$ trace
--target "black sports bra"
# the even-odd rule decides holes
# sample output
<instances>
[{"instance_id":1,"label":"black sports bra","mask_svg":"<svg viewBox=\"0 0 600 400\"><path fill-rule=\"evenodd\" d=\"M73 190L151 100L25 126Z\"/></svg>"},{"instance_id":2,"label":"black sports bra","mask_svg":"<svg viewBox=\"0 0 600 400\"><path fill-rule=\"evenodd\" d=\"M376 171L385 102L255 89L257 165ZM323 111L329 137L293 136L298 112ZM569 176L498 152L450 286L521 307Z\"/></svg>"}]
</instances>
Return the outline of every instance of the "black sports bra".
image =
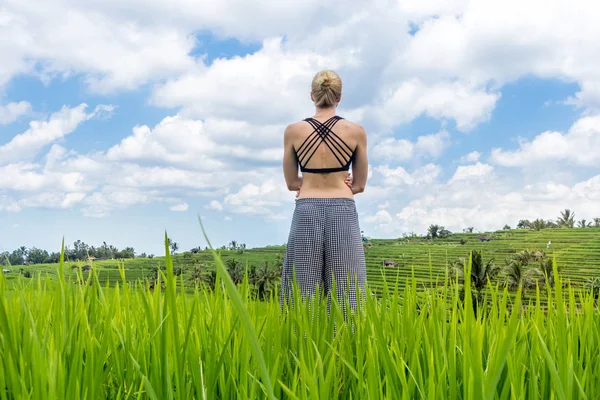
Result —
<instances>
[{"instance_id":1,"label":"black sports bra","mask_svg":"<svg viewBox=\"0 0 600 400\"><path fill-rule=\"evenodd\" d=\"M315 130L308 136L302 144L295 152L302 172L315 173L327 173L343 171L348 171L351 163L354 159L356 149L352 149L338 136L331 129L339 120L344 118L335 115L323 123L310 117L303 120L312 125ZM340 164L340 167L324 168L307 168L306 166L319 147L324 142Z\"/></svg>"}]
</instances>

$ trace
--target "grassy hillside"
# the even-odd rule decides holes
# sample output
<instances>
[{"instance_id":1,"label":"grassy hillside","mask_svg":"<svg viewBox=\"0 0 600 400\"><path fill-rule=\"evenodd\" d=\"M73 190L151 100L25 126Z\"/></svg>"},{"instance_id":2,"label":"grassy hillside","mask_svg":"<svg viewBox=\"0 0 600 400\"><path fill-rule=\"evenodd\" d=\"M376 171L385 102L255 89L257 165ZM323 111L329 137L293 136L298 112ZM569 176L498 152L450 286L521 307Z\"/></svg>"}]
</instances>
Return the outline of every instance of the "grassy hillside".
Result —
<instances>
[{"instance_id":1,"label":"grassy hillside","mask_svg":"<svg viewBox=\"0 0 600 400\"><path fill-rule=\"evenodd\" d=\"M366 248L367 272L369 284L375 291L382 287L384 277L390 282L398 282L401 286L414 274L418 287L433 285L443 279L448 264L460 257L468 257L470 250L481 250L485 261L493 259L496 265L504 266L506 258L523 250L542 251L550 258L555 257L565 279L578 286L591 277L600 276L600 228L571 229L521 230L500 231L486 234L491 241L479 241L480 234L454 234L445 239L408 239L372 240L370 247ZM245 265L253 265L258 266L265 262L272 266L281 262L284 252L283 248L273 247L235 251L225 250L219 251L224 262L234 259ZM208 252L192 253L186 252L173 256L175 267L182 268L184 280L189 281L196 267L205 270L210 270L214 268L212 255ZM165 267L165 257L157 257L152 259L142 258L124 260L127 280L132 281L151 275L154 269ZM101 283L112 285L121 279L118 269L119 260L94 261ZM55 277L58 264L45 264L22 267L24 271L28 271L34 276L41 274ZM76 275L72 268L87 265L84 261L67 261L67 275L74 279ZM21 267L7 267L12 271L5 276L10 283L19 273ZM385 260L396 262L396 266L383 266ZM550 249L545 247L551 241Z\"/></svg>"}]
</instances>

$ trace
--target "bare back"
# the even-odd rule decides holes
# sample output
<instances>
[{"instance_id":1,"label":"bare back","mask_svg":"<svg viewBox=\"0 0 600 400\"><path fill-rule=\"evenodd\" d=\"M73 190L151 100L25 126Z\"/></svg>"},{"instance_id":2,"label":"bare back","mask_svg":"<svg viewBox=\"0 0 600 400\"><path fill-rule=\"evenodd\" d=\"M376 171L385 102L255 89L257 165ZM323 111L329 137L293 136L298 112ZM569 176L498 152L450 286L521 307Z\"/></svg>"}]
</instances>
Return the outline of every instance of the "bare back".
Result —
<instances>
[{"instance_id":1,"label":"bare back","mask_svg":"<svg viewBox=\"0 0 600 400\"><path fill-rule=\"evenodd\" d=\"M288 126L285 133L285 140L284 167L287 181L288 176L297 176L298 164L301 168L303 177L299 197L347 197L352 198L355 193L361 192L365 185L368 170L366 155L366 134L362 126L338 117L334 116L329 118L325 117L315 117L294 123ZM346 185L345 180L348 176L350 163L352 167L352 172L354 183L359 190L355 191Z\"/></svg>"}]
</instances>

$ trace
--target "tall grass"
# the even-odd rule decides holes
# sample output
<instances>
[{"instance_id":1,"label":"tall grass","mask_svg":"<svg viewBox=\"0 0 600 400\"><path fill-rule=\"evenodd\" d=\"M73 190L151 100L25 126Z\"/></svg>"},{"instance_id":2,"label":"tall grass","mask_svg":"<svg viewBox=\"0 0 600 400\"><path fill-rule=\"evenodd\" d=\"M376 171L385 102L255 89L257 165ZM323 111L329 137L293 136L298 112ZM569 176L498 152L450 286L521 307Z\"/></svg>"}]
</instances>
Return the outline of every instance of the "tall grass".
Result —
<instances>
[{"instance_id":1,"label":"tall grass","mask_svg":"<svg viewBox=\"0 0 600 400\"><path fill-rule=\"evenodd\" d=\"M9 290L0 274L0 399L122 399L126 398L175 399L249 399L260 398L321 399L574 399L597 398L600 392L600 316L590 292L563 286L557 275L556 289L537 290L535 300L524 303L518 291L516 298L500 287L489 287L475 314L469 283L470 272L465 274L464 303L458 287L446 279L444 290L420 292L413 279L401 288L393 282L385 282L379 296L368 296L361 312L351 315L347 324L343 323L343 314L334 301L331 312L337 318L328 317L326 303L314 298L310 307L300 306L282 311L275 297L263 303L252 300L247 279L236 289L215 253L219 283L213 292L197 287L192 295L180 293L167 247L167 271L158 278L166 281L165 290L152 290L145 284L128 285L124 266L120 266L122 282L115 287L101 286L93 270L82 286L64 280L65 261L61 261L57 280L41 277L20 280L15 290Z\"/></svg>"}]
</instances>

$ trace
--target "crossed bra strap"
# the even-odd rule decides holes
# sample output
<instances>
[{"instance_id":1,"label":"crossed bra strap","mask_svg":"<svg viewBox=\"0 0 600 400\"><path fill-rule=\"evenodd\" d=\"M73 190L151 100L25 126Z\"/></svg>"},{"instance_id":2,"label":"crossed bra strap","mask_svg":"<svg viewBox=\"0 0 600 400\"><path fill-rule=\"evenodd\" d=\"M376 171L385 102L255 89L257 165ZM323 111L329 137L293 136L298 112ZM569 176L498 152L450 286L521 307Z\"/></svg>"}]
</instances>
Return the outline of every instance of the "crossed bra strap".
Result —
<instances>
[{"instance_id":1,"label":"crossed bra strap","mask_svg":"<svg viewBox=\"0 0 600 400\"><path fill-rule=\"evenodd\" d=\"M332 131L333 126L343 117L335 116L322 123L313 118L307 118L303 120L307 122L315 129L304 141L296 151L296 155L302 172L325 173L343 171L347 171L354 157L354 150L349 147L341 138ZM323 142L328 147L339 163L341 167L323 168L306 168L308 163Z\"/></svg>"}]
</instances>

